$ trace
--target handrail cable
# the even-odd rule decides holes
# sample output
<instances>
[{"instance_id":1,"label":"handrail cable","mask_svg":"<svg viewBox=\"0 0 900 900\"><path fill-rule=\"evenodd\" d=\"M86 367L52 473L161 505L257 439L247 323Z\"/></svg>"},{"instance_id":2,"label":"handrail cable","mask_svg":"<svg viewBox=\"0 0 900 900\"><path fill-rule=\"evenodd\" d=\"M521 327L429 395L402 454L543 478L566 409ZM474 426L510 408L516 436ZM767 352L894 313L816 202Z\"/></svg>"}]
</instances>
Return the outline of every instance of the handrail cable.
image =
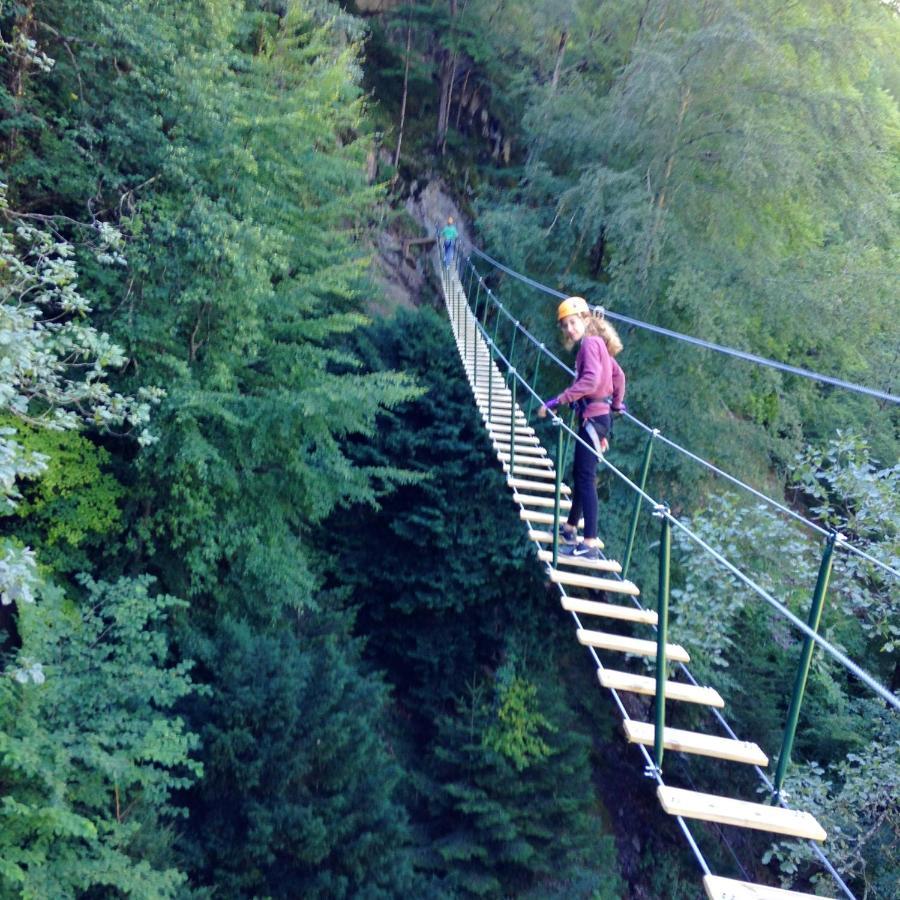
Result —
<instances>
[{"instance_id":1,"label":"handrail cable","mask_svg":"<svg viewBox=\"0 0 900 900\"><path fill-rule=\"evenodd\" d=\"M650 433L655 432L657 437L665 444L739 487L745 490L823 536L827 536L831 532L797 512L782 504L743 481L702 458L661 433L660 429L654 429L626 410L622 414L639 427ZM574 371L546 348L545 344L539 341L510 313L487 285L483 285L491 299L511 322L540 350L570 375L575 375ZM864 559L895 577L900 579L900 571L844 539L839 545L849 552ZM483 284L483 278L472 265L479 282Z\"/></svg>"},{"instance_id":2,"label":"handrail cable","mask_svg":"<svg viewBox=\"0 0 900 900\"><path fill-rule=\"evenodd\" d=\"M669 511L665 511L662 505L638 486L591 445L585 441L560 418L559 425L609 469L665 517L676 527L702 548L754 592L791 622L867 686L895 708L900 710L900 700L849 658L800 619L785 606L685 525ZM476 326L489 346L493 346L495 354L504 362L517 381L532 395L537 397L536 393L487 334L480 322L475 320ZM838 535L838 544L843 543L843 537Z\"/></svg>"},{"instance_id":3,"label":"handrail cable","mask_svg":"<svg viewBox=\"0 0 900 900\"><path fill-rule=\"evenodd\" d=\"M824 867L835 880L849 900L856 900L855 896L840 876L830 861L813 841L808 841L810 846ZM486 330L475 318L467 306L469 314L484 338L493 349L495 354L514 372L516 378L533 396L537 396L525 379L521 377L492 339L487 334ZM704 874L709 875L711 871L689 827L682 816L678 815L676 819ZM656 778L658 784L664 785L661 773L656 769L648 749L643 744L637 744L638 748L645 760L645 774ZM735 740L739 739L727 721L718 710L712 709L713 713L729 735ZM655 501L620 472L616 470L617 474L654 506L658 506ZM609 688L624 720L631 720L616 690ZM588 649L598 669L602 671L604 668L595 648L589 646ZM758 766L753 766L766 786L771 790L773 784ZM679 663L680 668L685 672L692 683L698 687L698 682L683 663ZM578 629L583 627L575 611L570 611ZM640 609L645 609L637 598L632 597L633 604ZM784 808L789 808L784 797L779 796L779 804ZM735 853L722 834L721 836L733 857ZM558 586L561 596L568 596L562 584ZM622 578L613 573L616 578Z\"/></svg>"},{"instance_id":4,"label":"handrail cable","mask_svg":"<svg viewBox=\"0 0 900 900\"><path fill-rule=\"evenodd\" d=\"M605 316L659 334L754 363L783 371L819 382L825 383L896 404L900 404L900 397L878 390L859 385L799 367L783 363L740 350L683 334L663 327L650 324L634 318L605 310ZM494 266L526 284L558 298L564 299L568 296L509 268L472 245L470 251Z\"/></svg>"},{"instance_id":5,"label":"handrail cable","mask_svg":"<svg viewBox=\"0 0 900 900\"><path fill-rule=\"evenodd\" d=\"M676 819L704 875L712 875L711 870L689 827L681 815L676 815ZM518 373L487 334L486 330L474 315L467 303L466 311L485 341L493 348L495 352L522 383L525 388L536 397L535 393L527 383ZM655 778L659 785L665 786L662 774L655 766L646 745L639 744L638 748L645 760L645 774ZM631 719L616 689L609 689L624 721ZM603 671L604 667L594 647L587 647L598 669ZM582 630L583 626L576 612L569 611L577 628ZM563 585L558 586L561 597L568 596ZM851 893L850 900L856 900Z\"/></svg>"},{"instance_id":6,"label":"handrail cable","mask_svg":"<svg viewBox=\"0 0 900 900\"><path fill-rule=\"evenodd\" d=\"M856 900L855 896L827 857L814 841L809 840L809 846L849 900ZM537 395L511 364L472 313L467 304L466 309L479 331L497 356L505 362L507 367L533 396ZM676 819L705 875L710 875L711 871L687 824L681 815L676 815ZM647 748L639 743L638 748L646 761L645 774L655 777L659 784L664 784L661 774L656 768ZM655 501L603 458L598 457L605 463L645 499L658 507ZM737 736L727 721L717 709L711 709L713 713L730 737L738 741ZM616 690L609 688L624 720L631 719ZM758 776L770 791L774 784L758 766L753 766ZM598 669L605 669L594 647L587 647ZM680 668L694 686L700 686L685 664L679 663ZM788 809L785 797L779 794L778 805ZM576 613L570 611L578 629L583 627ZM640 609L645 609L636 597L632 597L633 604ZM567 597L564 586L558 585L561 596ZM621 576L613 573L614 577L621 580ZM729 844L729 851L735 855ZM720 835L727 845L724 835Z\"/></svg>"}]
</instances>

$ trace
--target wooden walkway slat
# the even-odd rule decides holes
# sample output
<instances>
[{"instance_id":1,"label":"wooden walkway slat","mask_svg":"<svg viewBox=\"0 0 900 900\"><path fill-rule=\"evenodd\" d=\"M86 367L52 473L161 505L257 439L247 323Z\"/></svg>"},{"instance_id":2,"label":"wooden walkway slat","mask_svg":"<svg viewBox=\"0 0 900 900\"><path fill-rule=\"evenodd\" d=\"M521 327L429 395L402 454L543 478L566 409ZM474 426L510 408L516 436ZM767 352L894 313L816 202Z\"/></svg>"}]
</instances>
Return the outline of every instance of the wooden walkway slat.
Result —
<instances>
[{"instance_id":1,"label":"wooden walkway slat","mask_svg":"<svg viewBox=\"0 0 900 900\"><path fill-rule=\"evenodd\" d=\"M605 668L597 670L599 682L605 688L651 696L656 695L656 681L654 677L639 675ZM696 686L679 682L667 681L665 689L666 700L687 702L719 708L724 708L724 700L715 690L709 687Z\"/></svg>"},{"instance_id":2,"label":"wooden walkway slat","mask_svg":"<svg viewBox=\"0 0 900 900\"><path fill-rule=\"evenodd\" d=\"M638 588L633 582L602 578L565 571L558 569L550 569L550 578L552 582L565 585L625 594L633 596L639 596L640 592ZM551 524L554 516L550 515ZM529 521L541 521L532 519Z\"/></svg>"},{"instance_id":3,"label":"wooden walkway slat","mask_svg":"<svg viewBox=\"0 0 900 900\"><path fill-rule=\"evenodd\" d=\"M527 438L521 441L517 438L516 445L516 456L522 453L529 456L534 456L543 458L547 458L547 451L536 441L533 443L527 443ZM511 448L509 441L501 441L494 438L492 442L498 452L510 453Z\"/></svg>"},{"instance_id":4,"label":"wooden walkway slat","mask_svg":"<svg viewBox=\"0 0 900 900\"><path fill-rule=\"evenodd\" d=\"M663 734L663 744L666 749L691 754L699 755L764 767L768 765L769 759L757 744L686 730L664 727ZM653 723L625 719L623 726L628 742L654 746L655 728Z\"/></svg>"},{"instance_id":5,"label":"wooden walkway slat","mask_svg":"<svg viewBox=\"0 0 900 900\"><path fill-rule=\"evenodd\" d=\"M507 483L511 488L518 489L555 492L555 483L538 482L525 479L508 478ZM566 484L561 484L561 494L567 495L571 494L571 490Z\"/></svg>"},{"instance_id":6,"label":"wooden walkway slat","mask_svg":"<svg viewBox=\"0 0 900 900\"><path fill-rule=\"evenodd\" d=\"M658 786L657 794L663 808L669 814L696 819L819 841L824 841L828 835L812 815L806 812L740 800L665 786Z\"/></svg>"},{"instance_id":7,"label":"wooden walkway slat","mask_svg":"<svg viewBox=\"0 0 900 900\"><path fill-rule=\"evenodd\" d=\"M594 560L567 555L559 553L557 562L561 565L566 565L589 570L611 572L617 573L621 572L621 565L617 560L600 559ZM548 562L552 562L552 551L548 550L538 550L538 557L541 561Z\"/></svg>"},{"instance_id":8,"label":"wooden walkway slat","mask_svg":"<svg viewBox=\"0 0 900 900\"><path fill-rule=\"evenodd\" d=\"M579 642L586 646L634 655L655 658L657 650L656 641L631 638L608 633L584 629L578 629L575 634ZM690 661L689 655L684 648L676 644L666 644L666 650L667 660L686 663Z\"/></svg>"},{"instance_id":9,"label":"wooden walkway slat","mask_svg":"<svg viewBox=\"0 0 900 900\"><path fill-rule=\"evenodd\" d=\"M642 610L634 607L591 601L579 598L563 597L561 601L562 608L567 611L600 617L651 625L657 625L657 613L650 610Z\"/></svg>"},{"instance_id":10,"label":"wooden walkway slat","mask_svg":"<svg viewBox=\"0 0 900 900\"><path fill-rule=\"evenodd\" d=\"M528 530L528 538L535 542L552 544L553 536L551 532L533 529ZM599 541L598 545L599 549L603 549L604 545L602 541Z\"/></svg>"},{"instance_id":11,"label":"wooden walkway slat","mask_svg":"<svg viewBox=\"0 0 900 900\"><path fill-rule=\"evenodd\" d=\"M546 478L551 480L555 480L555 472L551 469L544 468L542 469L529 466L522 466L518 460L513 470L515 474L526 475L530 477L537 477ZM510 470L508 462L501 460L503 471L508 474Z\"/></svg>"},{"instance_id":12,"label":"wooden walkway slat","mask_svg":"<svg viewBox=\"0 0 900 900\"><path fill-rule=\"evenodd\" d=\"M514 501L526 506L553 508L555 507L555 498L525 494L520 494L516 492L513 496ZM561 497L560 500L560 509L569 510L572 505L572 501Z\"/></svg>"},{"instance_id":13,"label":"wooden walkway slat","mask_svg":"<svg viewBox=\"0 0 900 900\"><path fill-rule=\"evenodd\" d=\"M550 513L543 513L535 510L523 509L520 512L520 518L525 521L530 522L534 522L542 524L554 524L554 516ZM579 527L583 527L583 519L579 519Z\"/></svg>"},{"instance_id":14,"label":"wooden walkway slat","mask_svg":"<svg viewBox=\"0 0 900 900\"><path fill-rule=\"evenodd\" d=\"M526 458L520 455L516 451L516 460L520 460L523 462L527 462L529 466L535 467L540 466L546 469L553 469L553 462L545 456L530 456ZM502 462L509 463L509 454L502 451L503 450L497 450L497 458Z\"/></svg>"},{"instance_id":15,"label":"wooden walkway slat","mask_svg":"<svg viewBox=\"0 0 900 900\"><path fill-rule=\"evenodd\" d=\"M809 900L814 897L818 900L823 900L822 896L745 882L713 875L706 875L703 879L703 884L708 900Z\"/></svg>"}]
</instances>

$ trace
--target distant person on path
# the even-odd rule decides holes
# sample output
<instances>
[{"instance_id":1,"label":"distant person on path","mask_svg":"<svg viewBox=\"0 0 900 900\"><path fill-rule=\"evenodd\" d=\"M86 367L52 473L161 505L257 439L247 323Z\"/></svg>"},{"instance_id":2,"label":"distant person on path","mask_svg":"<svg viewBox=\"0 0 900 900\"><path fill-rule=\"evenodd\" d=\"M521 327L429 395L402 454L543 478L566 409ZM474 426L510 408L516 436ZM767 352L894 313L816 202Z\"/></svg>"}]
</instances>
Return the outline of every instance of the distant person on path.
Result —
<instances>
[{"instance_id":1,"label":"distant person on path","mask_svg":"<svg viewBox=\"0 0 900 900\"><path fill-rule=\"evenodd\" d=\"M441 233L444 267L448 269L452 262L456 240L458 239L458 232L455 226L453 217L452 216L447 219L447 225L442 229Z\"/></svg>"},{"instance_id":2,"label":"distant person on path","mask_svg":"<svg viewBox=\"0 0 900 900\"><path fill-rule=\"evenodd\" d=\"M622 349L622 343L613 327L604 319L602 311L592 311L582 297L570 297L559 304L557 316L567 350L578 346L575 363L577 375L571 386L556 397L546 401L537 412L542 419L561 403L572 403L579 414L579 430L574 453L572 506L567 521L560 529L560 554L594 560L599 559L597 482L596 478L598 457L587 448L592 446L599 455L608 449L612 428L612 412L624 409L625 375L614 358ZM577 535L577 524L583 513L585 538L579 542Z\"/></svg>"}]
</instances>

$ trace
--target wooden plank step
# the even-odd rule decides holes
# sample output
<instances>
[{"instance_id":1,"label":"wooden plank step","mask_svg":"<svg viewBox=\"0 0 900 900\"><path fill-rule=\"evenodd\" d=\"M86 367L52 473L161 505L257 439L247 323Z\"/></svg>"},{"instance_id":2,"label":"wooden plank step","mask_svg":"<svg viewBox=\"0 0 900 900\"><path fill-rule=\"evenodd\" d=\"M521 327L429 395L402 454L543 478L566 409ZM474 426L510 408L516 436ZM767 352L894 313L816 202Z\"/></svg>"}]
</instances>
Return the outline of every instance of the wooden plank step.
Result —
<instances>
[{"instance_id":1,"label":"wooden plank step","mask_svg":"<svg viewBox=\"0 0 900 900\"><path fill-rule=\"evenodd\" d=\"M484 424L487 430L503 435L507 435L511 432L508 423L501 423L503 424L494 423L489 420ZM515 431L516 435L535 436L534 429L526 425L515 425Z\"/></svg>"},{"instance_id":2,"label":"wooden plank step","mask_svg":"<svg viewBox=\"0 0 900 900\"><path fill-rule=\"evenodd\" d=\"M531 477L540 477L549 479L555 482L555 472L551 469L543 469L521 465L521 459L517 457L517 463L514 468L514 473L524 475ZM509 473L509 466L508 462L501 461L504 472Z\"/></svg>"},{"instance_id":3,"label":"wooden plank step","mask_svg":"<svg viewBox=\"0 0 900 900\"><path fill-rule=\"evenodd\" d=\"M656 681L654 677L640 675L609 669L598 669L598 676L601 686L606 688L652 696L656 695ZM665 691L667 700L687 702L721 708L725 705L723 698L712 688L671 681L667 681Z\"/></svg>"},{"instance_id":4,"label":"wooden plank step","mask_svg":"<svg viewBox=\"0 0 900 900\"><path fill-rule=\"evenodd\" d=\"M511 477L507 479L507 483L510 487L536 491L542 491L555 492L555 483L539 482ZM566 485L562 483L561 488L561 494L567 495L571 493L571 489Z\"/></svg>"},{"instance_id":5,"label":"wooden plank step","mask_svg":"<svg viewBox=\"0 0 900 900\"><path fill-rule=\"evenodd\" d=\"M812 897L822 900L821 896L763 885L750 883L718 876L706 875L703 879L703 884L708 900L807 900Z\"/></svg>"},{"instance_id":6,"label":"wooden plank step","mask_svg":"<svg viewBox=\"0 0 900 900\"><path fill-rule=\"evenodd\" d=\"M657 650L656 641L638 639L602 632L584 629L578 629L576 633L577 638L582 645L640 656L655 658ZM690 662L690 657L686 650L678 644L666 644L666 651L667 660L678 662Z\"/></svg>"},{"instance_id":7,"label":"wooden plank step","mask_svg":"<svg viewBox=\"0 0 900 900\"><path fill-rule=\"evenodd\" d=\"M522 459L517 448L516 457L517 460L527 461L528 465L533 466L542 466L552 470L553 465L552 461L548 458L544 456L534 455L528 455L526 460ZM510 462L511 454L499 449L497 453L498 459L506 463Z\"/></svg>"},{"instance_id":8,"label":"wooden plank step","mask_svg":"<svg viewBox=\"0 0 900 900\"><path fill-rule=\"evenodd\" d=\"M515 434L516 442L517 446L524 445L541 446L540 439L534 434L533 430L522 427L517 427ZM494 427L486 426L486 430L491 438L495 441L510 444L510 431L508 427Z\"/></svg>"},{"instance_id":9,"label":"wooden plank step","mask_svg":"<svg viewBox=\"0 0 900 900\"><path fill-rule=\"evenodd\" d=\"M554 524L554 518L553 514L541 512L525 508L520 511L520 518L525 521L530 522L534 522L542 524ZM583 519L579 519L579 527L583 527Z\"/></svg>"},{"instance_id":10,"label":"wooden plank step","mask_svg":"<svg viewBox=\"0 0 900 900\"><path fill-rule=\"evenodd\" d=\"M494 426L493 430L499 429L508 433L509 429L509 418L504 419L498 418L495 413L494 418L488 418L486 411L481 418L486 425ZM516 417L517 428L528 427L527 421L523 414Z\"/></svg>"},{"instance_id":11,"label":"wooden plank step","mask_svg":"<svg viewBox=\"0 0 900 900\"><path fill-rule=\"evenodd\" d=\"M768 757L756 743L735 740L707 734L672 728L664 727L663 742L665 748L680 752L717 758L742 763L764 767L768 765ZM632 743L638 743L650 746L654 744L655 727L654 723L625 720L623 726L627 740Z\"/></svg>"},{"instance_id":12,"label":"wooden plank step","mask_svg":"<svg viewBox=\"0 0 900 900\"><path fill-rule=\"evenodd\" d=\"M561 597L561 605L564 610L582 614L652 625L657 625L657 613L649 610L642 610L632 607L591 601L579 598L567 597Z\"/></svg>"},{"instance_id":13,"label":"wooden plank step","mask_svg":"<svg viewBox=\"0 0 900 900\"><path fill-rule=\"evenodd\" d=\"M821 841L826 840L827 834L813 816L806 812L740 800L665 786L658 786L657 794L663 809L670 814L690 818Z\"/></svg>"},{"instance_id":14,"label":"wooden plank step","mask_svg":"<svg viewBox=\"0 0 900 900\"><path fill-rule=\"evenodd\" d=\"M520 518L525 521L551 525L555 523L553 514L549 513L545 513L525 508L520 511Z\"/></svg>"},{"instance_id":15,"label":"wooden plank step","mask_svg":"<svg viewBox=\"0 0 900 900\"><path fill-rule=\"evenodd\" d=\"M513 499L517 502L526 506L546 507L555 508L555 498L529 495L525 494L513 493ZM560 509L570 509L572 504L571 500L560 497Z\"/></svg>"},{"instance_id":16,"label":"wooden plank step","mask_svg":"<svg viewBox=\"0 0 900 900\"><path fill-rule=\"evenodd\" d=\"M602 578L555 569L550 569L550 578L552 582L565 585L625 594L633 596L639 596L640 592L638 588L633 582ZM552 516L549 517L552 523Z\"/></svg>"},{"instance_id":17,"label":"wooden plank step","mask_svg":"<svg viewBox=\"0 0 900 900\"><path fill-rule=\"evenodd\" d=\"M530 529L528 532L528 536L532 541L542 543L552 543L553 539L552 533L548 531ZM599 541L598 545L600 549L604 548L603 542Z\"/></svg>"},{"instance_id":18,"label":"wooden plank step","mask_svg":"<svg viewBox=\"0 0 900 900\"><path fill-rule=\"evenodd\" d=\"M548 466L552 467L552 461L544 448L539 445L530 445L521 443L516 441L515 453L517 460L521 452L528 457L527 464L532 465L537 464L543 466ZM492 439L492 443L497 453L507 462L512 449L509 443Z\"/></svg>"},{"instance_id":19,"label":"wooden plank step","mask_svg":"<svg viewBox=\"0 0 900 900\"><path fill-rule=\"evenodd\" d=\"M589 570L611 572L617 573L621 572L621 564L615 560L599 559L595 560L561 554L558 554L558 564L582 568ZM540 550L537 557L542 561L547 562L552 562L552 551Z\"/></svg>"},{"instance_id":20,"label":"wooden plank step","mask_svg":"<svg viewBox=\"0 0 900 900\"><path fill-rule=\"evenodd\" d=\"M540 449L540 456L547 456L547 451L542 447L539 439L522 434L516 434L516 453L518 453L520 447L524 450L534 449L535 450ZM494 444L496 444L498 450L509 450L512 443L509 438L509 432L492 432L488 431L488 436Z\"/></svg>"}]
</instances>

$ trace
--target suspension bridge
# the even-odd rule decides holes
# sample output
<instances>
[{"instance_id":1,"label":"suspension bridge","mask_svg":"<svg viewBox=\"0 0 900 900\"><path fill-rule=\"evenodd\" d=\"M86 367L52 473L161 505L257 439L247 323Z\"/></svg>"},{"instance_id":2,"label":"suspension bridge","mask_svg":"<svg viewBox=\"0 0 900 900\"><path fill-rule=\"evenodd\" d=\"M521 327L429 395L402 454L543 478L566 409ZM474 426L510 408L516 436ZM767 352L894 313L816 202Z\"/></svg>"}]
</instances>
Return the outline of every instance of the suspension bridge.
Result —
<instances>
[{"instance_id":1,"label":"suspension bridge","mask_svg":"<svg viewBox=\"0 0 900 900\"><path fill-rule=\"evenodd\" d=\"M573 372L529 332L499 300L476 267L476 258L553 296L565 297L473 248L467 257L457 253L450 269L439 264L444 300L468 383L523 524L550 581L557 586L562 608L572 616L577 641L590 652L600 686L609 691L621 716L624 739L639 749L662 809L676 821L700 867L706 896L712 900L775 900L819 896L717 875L710 868L691 829L695 821L723 824L806 841L842 897L856 898L827 857L827 832L810 812L789 807L783 788L799 719L813 651L817 645L896 711L900 709L900 699L818 633L835 553L856 554L897 579L899 571L848 541L841 533L829 531L677 444L627 411L625 416L648 434L640 471L634 481L601 454L598 460L635 494L622 562L605 557L593 560L559 554L559 520L571 507L571 490L562 477L571 443L580 440L571 421L553 415L554 447L546 449L529 420L542 402L535 386L542 361ZM672 530L677 529L793 625L804 636L775 775L765 773L770 759L757 744L740 738L725 719L725 701L712 686L699 684L690 672L690 649L667 639ZM824 536L824 547L806 623L645 491L653 446L664 443ZM665 751L701 756L753 769L768 795L767 803L748 797L715 795L668 785L663 776ZM642 604L642 587L627 578L640 514L648 506L659 523L659 565L655 609ZM712 349L896 403L891 395L637 322L625 316L608 315ZM708 708L719 733L683 730L665 724L672 703ZM534 345L536 362L529 380L511 363L517 339ZM622 694L639 694L652 698L653 721L640 721L629 716ZM632 656L654 661L655 677L626 669ZM512 341L505 353L497 344L497 327L504 318L511 327ZM623 624L639 637L619 633ZM488 329L490 313L495 316L493 334Z\"/></svg>"}]
</instances>

